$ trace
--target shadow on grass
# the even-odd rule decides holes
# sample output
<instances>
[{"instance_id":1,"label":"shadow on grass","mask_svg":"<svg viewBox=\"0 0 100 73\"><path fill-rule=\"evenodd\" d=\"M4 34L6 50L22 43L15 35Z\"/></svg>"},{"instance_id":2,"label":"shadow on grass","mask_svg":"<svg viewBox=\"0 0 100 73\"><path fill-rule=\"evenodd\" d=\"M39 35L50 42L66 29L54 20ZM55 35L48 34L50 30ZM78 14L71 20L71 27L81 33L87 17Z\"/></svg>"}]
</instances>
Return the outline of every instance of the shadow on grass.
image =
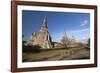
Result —
<instances>
[{"instance_id":1,"label":"shadow on grass","mask_svg":"<svg viewBox=\"0 0 100 73\"><path fill-rule=\"evenodd\" d=\"M21 51L25 52L29 53L27 52L32 52L37 53L41 51L40 47L41 49L41 47L37 45L32 46L30 45L27 46L23 45L23 50Z\"/></svg>"}]
</instances>

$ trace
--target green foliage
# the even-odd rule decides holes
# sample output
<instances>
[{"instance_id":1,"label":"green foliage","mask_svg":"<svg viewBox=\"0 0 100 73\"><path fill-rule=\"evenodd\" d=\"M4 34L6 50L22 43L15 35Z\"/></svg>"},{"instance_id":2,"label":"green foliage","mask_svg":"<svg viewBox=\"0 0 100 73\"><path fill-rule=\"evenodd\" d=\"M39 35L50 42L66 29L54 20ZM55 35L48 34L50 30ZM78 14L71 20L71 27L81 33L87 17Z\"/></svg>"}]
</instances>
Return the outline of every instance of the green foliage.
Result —
<instances>
[{"instance_id":1,"label":"green foliage","mask_svg":"<svg viewBox=\"0 0 100 73\"><path fill-rule=\"evenodd\" d=\"M32 46L30 45L26 45L28 46L23 45L23 52L32 52L36 53L41 51L40 47L41 49L41 47L37 45Z\"/></svg>"},{"instance_id":2,"label":"green foliage","mask_svg":"<svg viewBox=\"0 0 100 73\"><path fill-rule=\"evenodd\" d=\"M90 46L90 37L88 40L88 46Z\"/></svg>"}]
</instances>

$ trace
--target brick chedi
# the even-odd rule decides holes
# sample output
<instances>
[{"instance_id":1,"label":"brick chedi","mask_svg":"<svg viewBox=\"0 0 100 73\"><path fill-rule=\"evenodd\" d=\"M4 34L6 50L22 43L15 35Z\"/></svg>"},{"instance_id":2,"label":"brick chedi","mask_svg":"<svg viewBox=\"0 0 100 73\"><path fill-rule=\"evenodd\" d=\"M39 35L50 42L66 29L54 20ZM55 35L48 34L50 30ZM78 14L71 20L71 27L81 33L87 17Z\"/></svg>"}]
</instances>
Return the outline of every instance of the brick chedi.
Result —
<instances>
[{"instance_id":1,"label":"brick chedi","mask_svg":"<svg viewBox=\"0 0 100 73\"><path fill-rule=\"evenodd\" d=\"M43 20L42 25L39 32L33 32L32 35L32 45L38 45L42 48L44 49L51 48L53 47L52 42L51 36L50 35L48 31L47 20L46 15Z\"/></svg>"},{"instance_id":2,"label":"brick chedi","mask_svg":"<svg viewBox=\"0 0 100 73\"><path fill-rule=\"evenodd\" d=\"M47 21L46 15L43 19L42 24L40 28L39 32L33 32L30 40L28 40L26 44L28 45L35 46L36 46L36 45L41 47L41 49L48 49L61 48L74 47L77 45L75 38L69 39L66 33L67 32L65 32L60 41L61 42L58 42L52 41L52 36L51 38L50 34L48 30Z\"/></svg>"}]
</instances>

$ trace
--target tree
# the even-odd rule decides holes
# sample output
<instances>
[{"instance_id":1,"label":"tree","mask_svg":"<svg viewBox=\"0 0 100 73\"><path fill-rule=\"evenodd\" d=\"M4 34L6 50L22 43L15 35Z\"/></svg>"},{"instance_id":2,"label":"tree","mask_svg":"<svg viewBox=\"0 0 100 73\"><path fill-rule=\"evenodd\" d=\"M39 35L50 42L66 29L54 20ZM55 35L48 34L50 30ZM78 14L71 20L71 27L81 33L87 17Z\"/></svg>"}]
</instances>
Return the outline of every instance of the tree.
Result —
<instances>
[{"instance_id":1,"label":"tree","mask_svg":"<svg viewBox=\"0 0 100 73\"><path fill-rule=\"evenodd\" d=\"M88 40L88 45L90 48L90 37Z\"/></svg>"},{"instance_id":2,"label":"tree","mask_svg":"<svg viewBox=\"0 0 100 73\"><path fill-rule=\"evenodd\" d=\"M62 45L66 48L67 47L69 42L66 32L65 32L60 42L61 42Z\"/></svg>"}]
</instances>

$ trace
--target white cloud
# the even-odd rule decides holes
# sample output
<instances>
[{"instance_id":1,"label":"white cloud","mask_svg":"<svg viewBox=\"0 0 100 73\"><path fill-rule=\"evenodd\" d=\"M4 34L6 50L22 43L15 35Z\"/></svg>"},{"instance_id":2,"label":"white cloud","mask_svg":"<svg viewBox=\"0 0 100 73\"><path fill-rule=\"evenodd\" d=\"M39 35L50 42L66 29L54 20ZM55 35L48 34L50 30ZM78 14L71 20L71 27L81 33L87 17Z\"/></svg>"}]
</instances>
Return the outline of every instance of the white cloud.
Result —
<instances>
[{"instance_id":1,"label":"white cloud","mask_svg":"<svg viewBox=\"0 0 100 73\"><path fill-rule=\"evenodd\" d=\"M84 20L83 23L82 21L80 26L84 26L88 24L88 20Z\"/></svg>"},{"instance_id":2,"label":"white cloud","mask_svg":"<svg viewBox=\"0 0 100 73\"><path fill-rule=\"evenodd\" d=\"M86 32L90 30L89 28L84 28L86 29L74 30L73 30L69 32L75 33L79 33Z\"/></svg>"}]
</instances>

